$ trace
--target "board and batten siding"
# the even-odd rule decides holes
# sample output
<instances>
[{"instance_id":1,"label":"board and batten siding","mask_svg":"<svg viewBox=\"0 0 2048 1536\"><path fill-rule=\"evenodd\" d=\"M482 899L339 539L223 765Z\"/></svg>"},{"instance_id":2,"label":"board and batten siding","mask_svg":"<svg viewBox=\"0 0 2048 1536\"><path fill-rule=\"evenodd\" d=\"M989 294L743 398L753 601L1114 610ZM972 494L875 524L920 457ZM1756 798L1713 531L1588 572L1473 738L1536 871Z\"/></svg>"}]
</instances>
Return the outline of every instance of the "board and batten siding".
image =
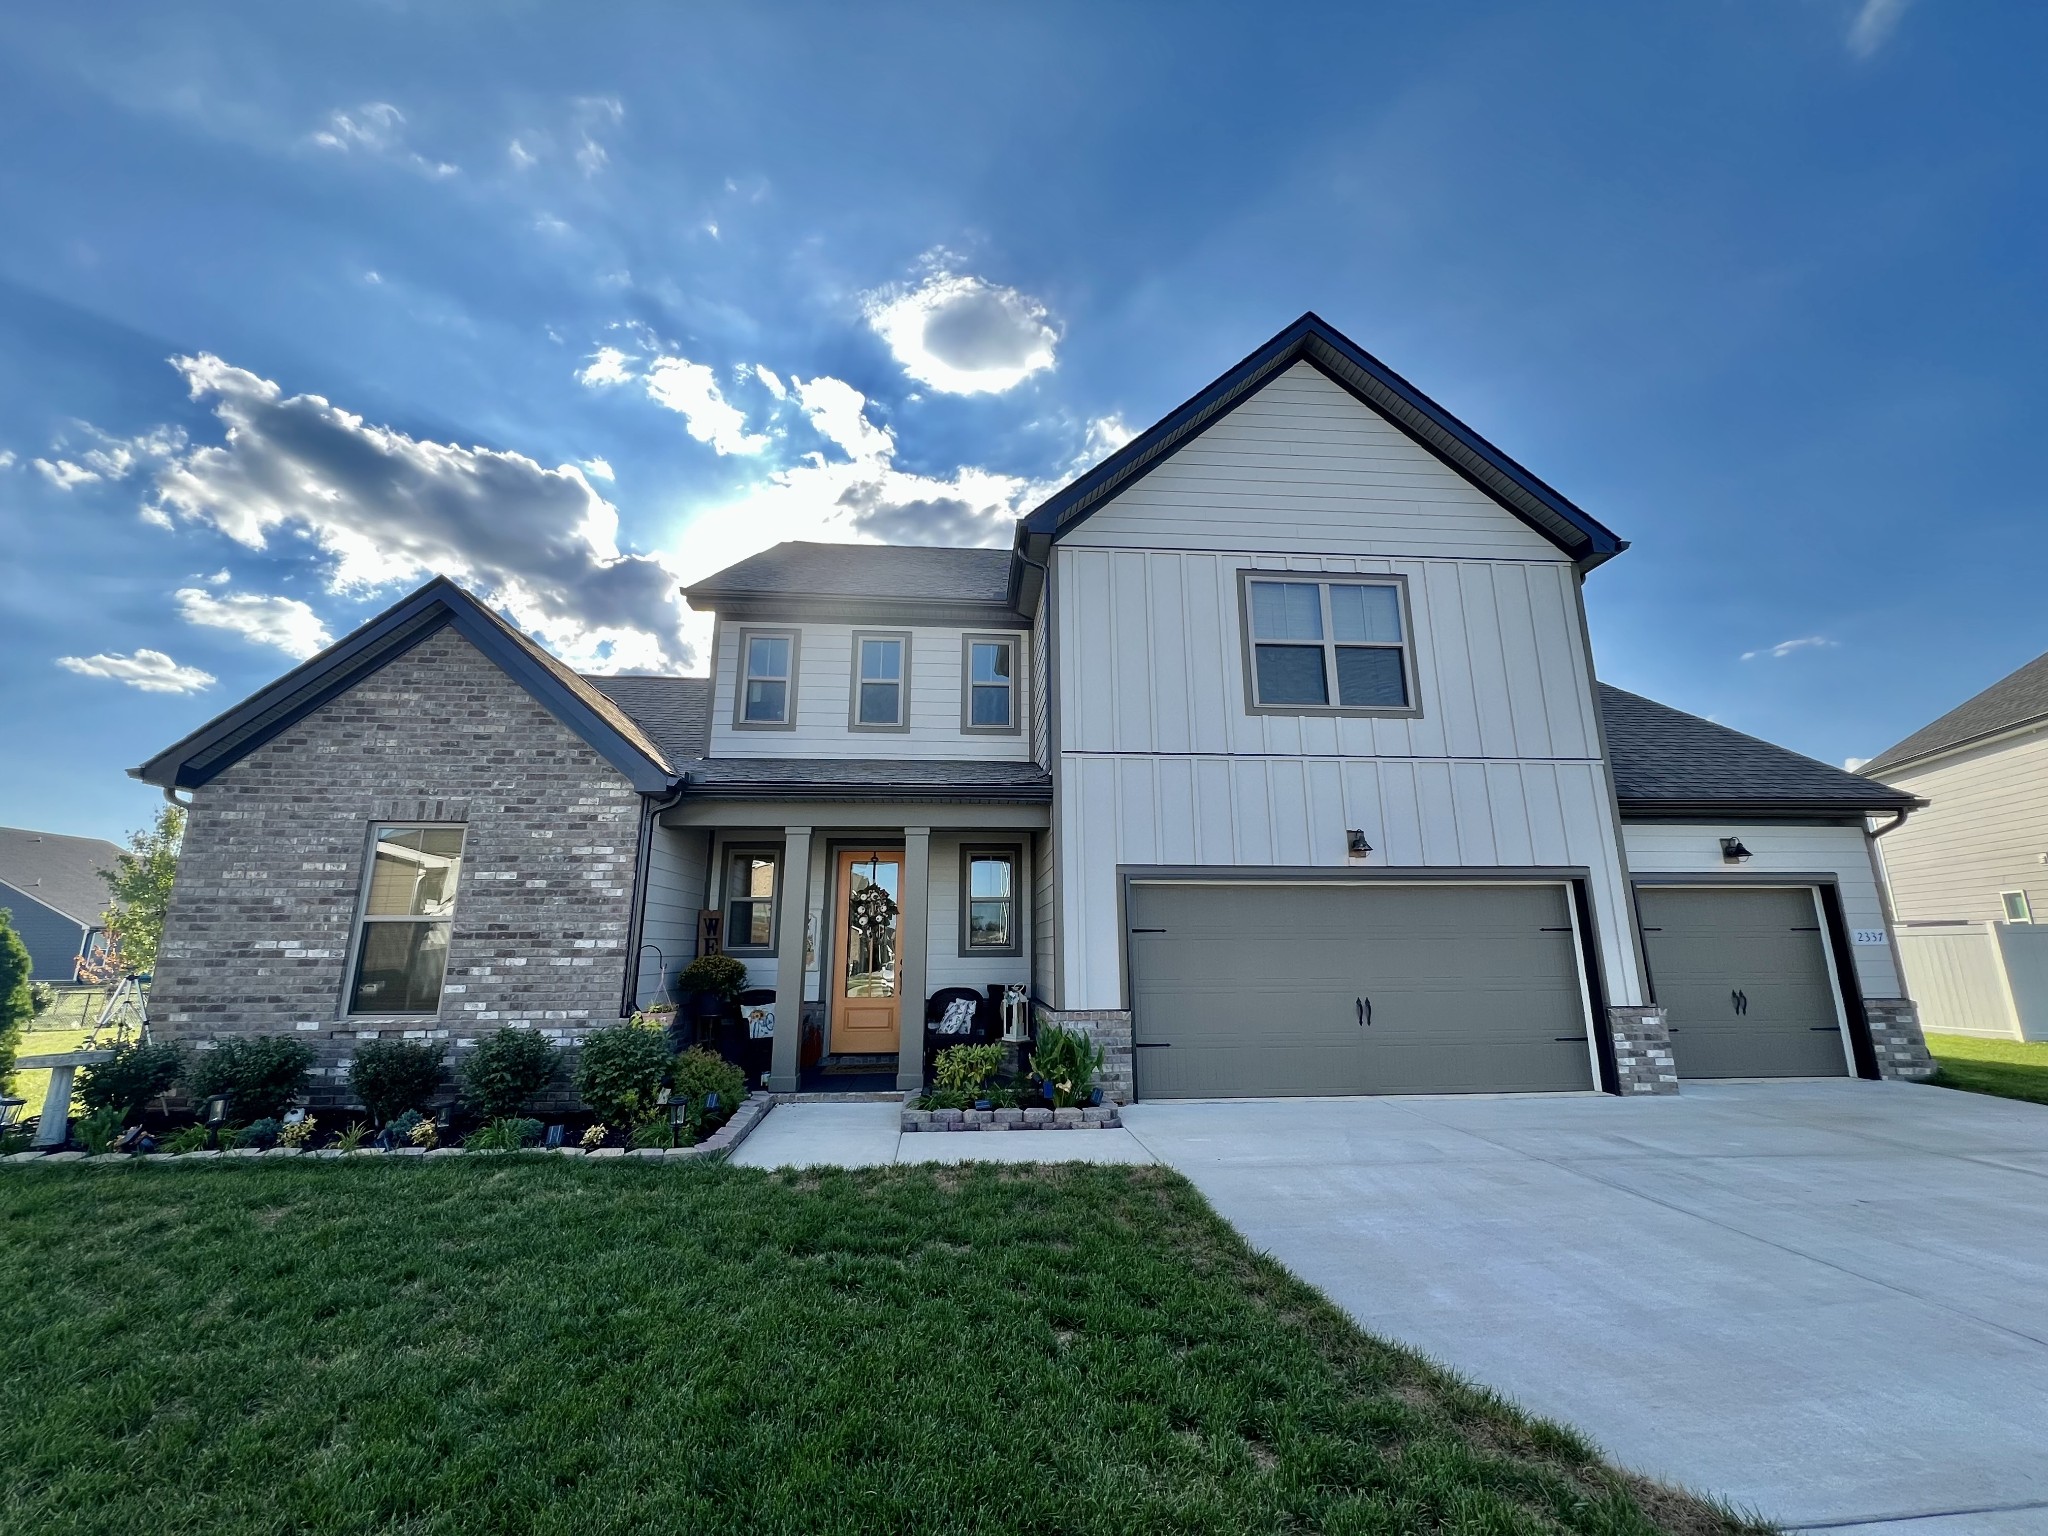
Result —
<instances>
[{"instance_id":1,"label":"board and batten siding","mask_svg":"<svg viewBox=\"0 0 2048 1536\"><path fill-rule=\"evenodd\" d=\"M1296 363L1061 538L1063 548L1148 546L1181 549L1294 551L1524 560L1570 564L1566 554L1312 365Z\"/></svg>"},{"instance_id":2,"label":"board and batten siding","mask_svg":"<svg viewBox=\"0 0 2048 1536\"><path fill-rule=\"evenodd\" d=\"M1775 872L1835 875L1845 923L1851 930L1886 931L1886 919L1863 829L1854 825L1826 826L1779 823L1708 823L1625 822L1623 832L1629 868L1635 875L1701 873L1710 876L1704 883L1717 883L1730 869L1721 857L1720 840L1731 835L1740 839L1753 856L1739 868L1743 876L1752 879ZM1851 944L1860 987L1866 999L1905 997L1890 934L1885 945Z\"/></svg>"},{"instance_id":3,"label":"board and batten siding","mask_svg":"<svg viewBox=\"0 0 2048 1536\"><path fill-rule=\"evenodd\" d=\"M648 871L642 916L640 964L636 1005L643 1008L666 997L673 1001L675 975L696 956L698 913L705 906L708 887L708 835L700 830L665 827L657 821L651 830Z\"/></svg>"},{"instance_id":4,"label":"board and batten siding","mask_svg":"<svg viewBox=\"0 0 2048 1536\"><path fill-rule=\"evenodd\" d=\"M1886 781L1932 802L1879 842L1896 914L1901 923L2002 920L2001 891L2025 890L2038 922L2048 918L2048 757L2048 729L1958 753L1905 773L1884 775Z\"/></svg>"},{"instance_id":5,"label":"board and batten siding","mask_svg":"<svg viewBox=\"0 0 2048 1536\"><path fill-rule=\"evenodd\" d=\"M957 627L912 628L908 732L849 729L854 633L900 633L905 626L807 623L780 625L762 622L720 624L709 752L715 757L982 759L1028 760L1032 755L1033 668L1027 632L996 629L967 631ZM794 729L735 729L733 722L740 640L743 631L778 628L800 630L796 717ZM968 732L962 729L963 638L966 633L1015 634L1018 665L1025 675L1017 680L1016 705L1025 718L1017 733Z\"/></svg>"}]
</instances>

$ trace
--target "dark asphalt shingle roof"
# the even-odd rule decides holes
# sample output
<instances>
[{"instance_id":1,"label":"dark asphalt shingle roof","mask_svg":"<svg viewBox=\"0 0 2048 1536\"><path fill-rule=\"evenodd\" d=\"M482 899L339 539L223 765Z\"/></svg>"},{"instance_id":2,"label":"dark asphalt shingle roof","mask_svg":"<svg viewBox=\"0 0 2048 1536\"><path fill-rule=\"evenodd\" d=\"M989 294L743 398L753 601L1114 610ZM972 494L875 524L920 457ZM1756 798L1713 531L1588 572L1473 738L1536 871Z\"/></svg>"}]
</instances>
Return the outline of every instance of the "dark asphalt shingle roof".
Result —
<instances>
[{"instance_id":1,"label":"dark asphalt shingle roof","mask_svg":"<svg viewBox=\"0 0 2048 1536\"><path fill-rule=\"evenodd\" d=\"M0 828L0 880L83 925L95 926L110 903L110 892L96 871L112 869L122 849L106 840L44 833L28 829Z\"/></svg>"},{"instance_id":2,"label":"dark asphalt shingle roof","mask_svg":"<svg viewBox=\"0 0 2048 1536\"><path fill-rule=\"evenodd\" d=\"M1723 806L1733 809L1748 804L1787 809L1810 805L1815 809L1881 811L1907 808L1919 802L1910 794L1604 683L1599 693L1618 797L1623 814L1661 806Z\"/></svg>"},{"instance_id":3,"label":"dark asphalt shingle roof","mask_svg":"<svg viewBox=\"0 0 2048 1536\"><path fill-rule=\"evenodd\" d=\"M728 567L685 588L685 598L770 595L905 599L942 602L1003 603L1008 599L1012 551L1005 549L799 542L784 542Z\"/></svg>"},{"instance_id":4,"label":"dark asphalt shingle roof","mask_svg":"<svg viewBox=\"0 0 2048 1536\"><path fill-rule=\"evenodd\" d=\"M710 677L617 675L583 675L584 682L599 691L628 716L679 773L708 751L712 686Z\"/></svg>"},{"instance_id":5,"label":"dark asphalt shingle roof","mask_svg":"<svg viewBox=\"0 0 2048 1536\"><path fill-rule=\"evenodd\" d=\"M1924 757L2048 717L2048 654L2043 654L1883 752L1864 766L1865 773L1882 773Z\"/></svg>"},{"instance_id":6,"label":"dark asphalt shingle roof","mask_svg":"<svg viewBox=\"0 0 2048 1536\"><path fill-rule=\"evenodd\" d=\"M1032 761L968 760L714 758L692 766L688 779L691 792L741 794L758 792L823 797L847 794L880 798L934 795L1012 799L1050 799L1051 777Z\"/></svg>"}]
</instances>

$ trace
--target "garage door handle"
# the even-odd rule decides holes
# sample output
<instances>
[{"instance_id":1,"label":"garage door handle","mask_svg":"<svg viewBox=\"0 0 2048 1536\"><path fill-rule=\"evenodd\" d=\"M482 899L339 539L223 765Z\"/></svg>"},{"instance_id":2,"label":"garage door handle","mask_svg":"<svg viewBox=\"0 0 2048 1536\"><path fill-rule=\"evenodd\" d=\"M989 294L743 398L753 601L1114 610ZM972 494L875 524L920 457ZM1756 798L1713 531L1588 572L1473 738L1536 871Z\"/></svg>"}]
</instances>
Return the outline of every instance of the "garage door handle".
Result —
<instances>
[{"instance_id":1,"label":"garage door handle","mask_svg":"<svg viewBox=\"0 0 2048 1536\"><path fill-rule=\"evenodd\" d=\"M1355 1000L1359 1026L1364 1027L1371 1025L1372 1021L1372 1006L1369 1000L1360 997Z\"/></svg>"},{"instance_id":2,"label":"garage door handle","mask_svg":"<svg viewBox=\"0 0 2048 1536\"><path fill-rule=\"evenodd\" d=\"M1832 1025L1827 1026L1815 1026L1809 1027L1810 1032L1824 1032L1832 1034L1838 1034L1839 1030L1838 1026Z\"/></svg>"},{"instance_id":3,"label":"garage door handle","mask_svg":"<svg viewBox=\"0 0 2048 1536\"><path fill-rule=\"evenodd\" d=\"M1734 1013L1738 1015L1746 1015L1748 1004L1748 1000L1744 991L1738 990L1731 990L1731 1002Z\"/></svg>"},{"instance_id":4,"label":"garage door handle","mask_svg":"<svg viewBox=\"0 0 2048 1536\"><path fill-rule=\"evenodd\" d=\"M1149 1049L1170 1048L1172 1042L1134 1042L1133 1049Z\"/></svg>"}]
</instances>

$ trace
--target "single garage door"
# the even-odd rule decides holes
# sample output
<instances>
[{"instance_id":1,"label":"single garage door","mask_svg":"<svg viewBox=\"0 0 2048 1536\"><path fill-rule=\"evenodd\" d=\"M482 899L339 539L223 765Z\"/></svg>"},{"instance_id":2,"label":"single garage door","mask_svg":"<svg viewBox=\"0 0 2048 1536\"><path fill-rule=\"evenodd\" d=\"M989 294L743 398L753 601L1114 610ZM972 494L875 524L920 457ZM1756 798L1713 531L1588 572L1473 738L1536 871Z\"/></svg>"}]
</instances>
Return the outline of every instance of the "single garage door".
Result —
<instances>
[{"instance_id":1,"label":"single garage door","mask_svg":"<svg viewBox=\"0 0 2048 1536\"><path fill-rule=\"evenodd\" d=\"M1565 887L1558 885L1300 885L1244 882L1133 884L1128 901L1138 1098L1586 1090L1593 1086L1577 945Z\"/></svg>"},{"instance_id":2,"label":"single garage door","mask_svg":"<svg viewBox=\"0 0 2048 1536\"><path fill-rule=\"evenodd\" d=\"M1691 1078L1837 1076L1849 1074L1820 912L1811 888L1677 888L1644 886L1637 893L1652 993L1667 1012L1678 1073Z\"/></svg>"}]
</instances>

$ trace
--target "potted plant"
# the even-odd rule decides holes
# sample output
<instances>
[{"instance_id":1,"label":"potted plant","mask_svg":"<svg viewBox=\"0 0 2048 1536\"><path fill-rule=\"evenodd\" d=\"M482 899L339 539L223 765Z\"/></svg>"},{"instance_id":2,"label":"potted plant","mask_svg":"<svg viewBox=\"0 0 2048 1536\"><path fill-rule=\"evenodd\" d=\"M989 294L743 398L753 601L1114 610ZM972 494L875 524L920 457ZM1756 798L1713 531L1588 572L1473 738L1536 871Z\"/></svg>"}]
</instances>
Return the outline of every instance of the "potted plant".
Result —
<instances>
[{"instance_id":1,"label":"potted plant","mask_svg":"<svg viewBox=\"0 0 2048 1536\"><path fill-rule=\"evenodd\" d=\"M738 1020L737 1003L740 992L746 988L746 965L730 956L714 954L696 957L681 973L678 979L679 989L688 994L695 994L697 1015L700 1020L716 1021L719 1053L735 1060L744 1049L744 1036Z\"/></svg>"}]
</instances>

